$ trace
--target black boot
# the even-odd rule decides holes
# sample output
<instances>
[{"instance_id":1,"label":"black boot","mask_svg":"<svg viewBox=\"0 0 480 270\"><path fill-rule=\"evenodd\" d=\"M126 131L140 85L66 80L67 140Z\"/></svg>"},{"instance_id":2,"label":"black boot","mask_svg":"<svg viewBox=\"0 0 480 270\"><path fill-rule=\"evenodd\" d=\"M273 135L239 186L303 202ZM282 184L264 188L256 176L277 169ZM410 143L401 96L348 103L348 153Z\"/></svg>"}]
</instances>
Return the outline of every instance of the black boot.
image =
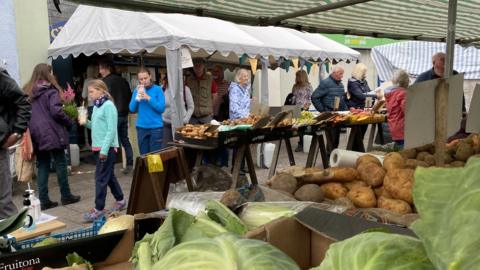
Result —
<instances>
[{"instance_id":1,"label":"black boot","mask_svg":"<svg viewBox=\"0 0 480 270\"><path fill-rule=\"evenodd\" d=\"M42 211L45 210L56 207L58 206L58 202L54 202L49 200L43 203L41 203L41 209Z\"/></svg>"},{"instance_id":2,"label":"black boot","mask_svg":"<svg viewBox=\"0 0 480 270\"><path fill-rule=\"evenodd\" d=\"M80 201L81 197L79 196L73 195L68 196L70 197L64 198L61 199L62 205L66 205L75 203Z\"/></svg>"}]
</instances>

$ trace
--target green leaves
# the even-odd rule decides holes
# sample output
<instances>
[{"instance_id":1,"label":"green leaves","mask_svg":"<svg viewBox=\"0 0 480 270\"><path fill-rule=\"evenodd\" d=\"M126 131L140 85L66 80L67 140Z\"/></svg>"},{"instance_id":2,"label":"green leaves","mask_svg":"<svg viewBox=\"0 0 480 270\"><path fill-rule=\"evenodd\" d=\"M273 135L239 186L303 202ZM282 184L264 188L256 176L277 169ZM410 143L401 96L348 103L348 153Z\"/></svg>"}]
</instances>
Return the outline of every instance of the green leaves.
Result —
<instances>
[{"instance_id":1,"label":"green leaves","mask_svg":"<svg viewBox=\"0 0 480 270\"><path fill-rule=\"evenodd\" d=\"M423 242L430 259L437 269L461 270L474 269L480 269L480 258L478 254L480 247L480 235L478 231L480 224L480 158L470 158L468 162L464 168L418 168L415 173L415 182L413 190L414 201L421 218L410 226Z\"/></svg>"},{"instance_id":2,"label":"green leaves","mask_svg":"<svg viewBox=\"0 0 480 270\"><path fill-rule=\"evenodd\" d=\"M360 234L340 242L335 243L330 246L323 261L320 266L310 270L383 270L387 269L392 270L431 270L435 269L429 260L421 242L417 239L408 236L379 232L369 232Z\"/></svg>"}]
</instances>

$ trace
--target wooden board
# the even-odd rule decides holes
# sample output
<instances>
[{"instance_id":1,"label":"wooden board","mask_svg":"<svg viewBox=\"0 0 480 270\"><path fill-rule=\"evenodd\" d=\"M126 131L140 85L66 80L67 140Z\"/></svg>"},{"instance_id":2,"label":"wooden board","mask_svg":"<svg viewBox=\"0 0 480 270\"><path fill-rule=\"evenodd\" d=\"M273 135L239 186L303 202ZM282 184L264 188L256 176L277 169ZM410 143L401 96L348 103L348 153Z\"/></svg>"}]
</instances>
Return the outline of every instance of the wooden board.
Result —
<instances>
[{"instance_id":1,"label":"wooden board","mask_svg":"<svg viewBox=\"0 0 480 270\"><path fill-rule=\"evenodd\" d=\"M31 231L26 231L25 229L21 228L9 234L16 238L16 241L20 241L33 238L44 235L47 235L57 230L63 229L66 228L66 224L58 220L53 220L40 224L36 225L35 229Z\"/></svg>"}]
</instances>

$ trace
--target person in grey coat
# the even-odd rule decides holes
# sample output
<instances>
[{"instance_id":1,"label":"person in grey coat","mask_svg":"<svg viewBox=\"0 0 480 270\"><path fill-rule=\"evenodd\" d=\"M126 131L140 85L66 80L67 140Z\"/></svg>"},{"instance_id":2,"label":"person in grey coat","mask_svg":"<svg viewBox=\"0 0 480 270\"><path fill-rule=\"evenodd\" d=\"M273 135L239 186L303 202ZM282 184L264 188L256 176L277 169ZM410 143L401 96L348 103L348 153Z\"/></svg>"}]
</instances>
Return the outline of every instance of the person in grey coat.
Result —
<instances>
[{"instance_id":1,"label":"person in grey coat","mask_svg":"<svg viewBox=\"0 0 480 270\"><path fill-rule=\"evenodd\" d=\"M335 100L338 100L338 106L337 110L342 111L348 110L345 99L345 89L342 80L344 72L343 68L339 66L335 66L332 70L332 72L329 77L321 81L319 85L312 95L311 99L314 106L319 112L329 112L335 110ZM333 149L337 148L339 144L340 133L341 129L333 127L326 130L328 142L327 153L329 155Z\"/></svg>"},{"instance_id":2,"label":"person in grey coat","mask_svg":"<svg viewBox=\"0 0 480 270\"><path fill-rule=\"evenodd\" d=\"M28 97L19 87L15 81L11 78L6 70L0 67L0 219L5 219L17 213L17 209L12 200L12 178L10 174L10 170L8 152L8 148L16 144L21 138L27 128L31 113L31 107L28 101Z\"/></svg>"}]
</instances>

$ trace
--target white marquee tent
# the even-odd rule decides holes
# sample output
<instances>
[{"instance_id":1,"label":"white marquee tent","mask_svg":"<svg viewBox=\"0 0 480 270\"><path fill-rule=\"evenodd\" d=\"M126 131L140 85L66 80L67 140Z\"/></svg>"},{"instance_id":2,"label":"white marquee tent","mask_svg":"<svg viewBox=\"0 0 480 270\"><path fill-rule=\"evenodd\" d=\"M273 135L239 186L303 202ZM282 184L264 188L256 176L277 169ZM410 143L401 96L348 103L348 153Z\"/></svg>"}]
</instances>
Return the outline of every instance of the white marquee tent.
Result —
<instances>
[{"instance_id":1,"label":"white marquee tent","mask_svg":"<svg viewBox=\"0 0 480 270\"><path fill-rule=\"evenodd\" d=\"M212 18L178 14L146 13L80 5L49 48L48 53L51 58L72 56L112 53L145 53L166 57L170 87L169 95L175 100L174 107L180 107L183 93L180 89L182 84L182 73L180 49L187 46L192 52L193 56L198 55L213 54L222 56L238 63L238 57L246 54L250 57L264 58L297 57L313 60L357 60L360 54L352 49L328 39L318 34L303 33L295 30L278 27L264 27L242 26L229 22ZM176 115L174 122L175 127L181 125L182 115ZM268 96L262 96L262 100L268 100Z\"/></svg>"}]
</instances>

